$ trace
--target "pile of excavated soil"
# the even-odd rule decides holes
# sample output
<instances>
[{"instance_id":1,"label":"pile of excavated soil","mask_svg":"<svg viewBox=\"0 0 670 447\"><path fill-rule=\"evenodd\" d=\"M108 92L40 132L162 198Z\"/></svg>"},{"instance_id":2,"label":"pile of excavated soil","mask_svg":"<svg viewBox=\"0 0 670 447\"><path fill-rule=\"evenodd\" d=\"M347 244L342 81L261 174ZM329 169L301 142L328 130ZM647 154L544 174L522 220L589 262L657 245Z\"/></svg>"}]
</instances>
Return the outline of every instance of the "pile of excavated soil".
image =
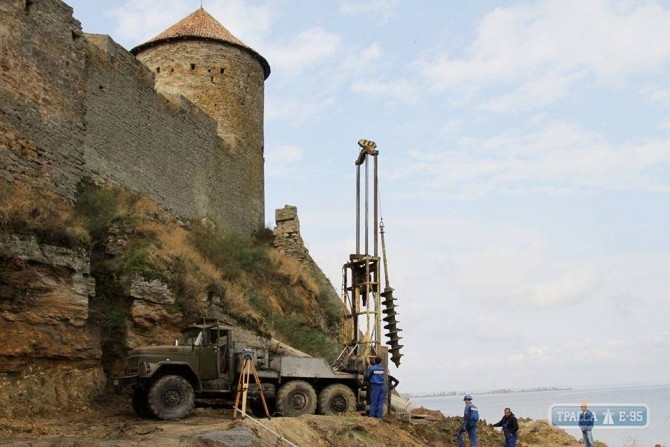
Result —
<instances>
[{"instance_id":1,"label":"pile of excavated soil","mask_svg":"<svg viewBox=\"0 0 670 447\"><path fill-rule=\"evenodd\" d=\"M459 425L458 418L446 418L439 412L425 411L421 419L409 419L390 414L381 420L355 414L343 416L305 416L294 418L255 419L251 417L232 419L233 413L229 407L198 407L187 419L176 421L143 420L137 417L128 402L115 398L86 408L60 414L51 414L27 419L13 418L0 420L0 446L33 447L142 447L150 446L171 447L268 447L280 446L321 447L457 447L455 432ZM521 422L519 447L575 447L580 445L573 437L543 421ZM502 433L480 422L479 437L481 447L497 447L503 444Z\"/></svg>"}]
</instances>

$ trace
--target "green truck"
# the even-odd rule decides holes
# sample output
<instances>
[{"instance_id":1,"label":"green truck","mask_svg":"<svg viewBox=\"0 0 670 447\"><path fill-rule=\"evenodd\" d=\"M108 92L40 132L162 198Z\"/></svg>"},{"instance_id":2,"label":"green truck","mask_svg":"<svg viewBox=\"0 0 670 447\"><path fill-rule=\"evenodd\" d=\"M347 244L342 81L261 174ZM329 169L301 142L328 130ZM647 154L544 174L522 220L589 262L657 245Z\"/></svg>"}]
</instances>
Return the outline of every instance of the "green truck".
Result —
<instances>
[{"instance_id":1,"label":"green truck","mask_svg":"<svg viewBox=\"0 0 670 447\"><path fill-rule=\"evenodd\" d=\"M266 400L272 413L288 416L319 413L328 415L351 412L364 409L365 403L364 383L365 361L359 356L346 357L346 364L340 363L338 368L332 367L325 359L292 355L280 355L266 347L261 349L248 347L245 343L236 340L233 328L225 325L216 319L205 319L182 330L181 338L172 345L134 348L129 354L123 375L113 382L118 393L131 388L133 409L141 417L168 420L180 419L190 415L196 398L210 398L233 399L240 380L241 369L244 359L252 359ZM254 381L249 383L248 396L252 403L260 397L259 386Z\"/></svg>"}]
</instances>

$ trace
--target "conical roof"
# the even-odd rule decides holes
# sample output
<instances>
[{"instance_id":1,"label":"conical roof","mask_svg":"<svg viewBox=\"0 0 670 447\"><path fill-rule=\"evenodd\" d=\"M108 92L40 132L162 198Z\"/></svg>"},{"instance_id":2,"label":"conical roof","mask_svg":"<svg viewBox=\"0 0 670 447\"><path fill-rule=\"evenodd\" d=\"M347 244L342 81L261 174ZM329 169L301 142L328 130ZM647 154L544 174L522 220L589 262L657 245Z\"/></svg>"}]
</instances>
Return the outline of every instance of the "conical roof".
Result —
<instances>
[{"instance_id":1,"label":"conical roof","mask_svg":"<svg viewBox=\"0 0 670 447\"><path fill-rule=\"evenodd\" d=\"M157 45L180 40L207 40L220 42L241 48L249 52L258 59L263 67L266 80L270 73L270 67L266 59L250 47L246 45L231 33L220 23L206 11L201 6L200 8L148 41L133 48L130 52L136 55L142 51Z\"/></svg>"}]
</instances>

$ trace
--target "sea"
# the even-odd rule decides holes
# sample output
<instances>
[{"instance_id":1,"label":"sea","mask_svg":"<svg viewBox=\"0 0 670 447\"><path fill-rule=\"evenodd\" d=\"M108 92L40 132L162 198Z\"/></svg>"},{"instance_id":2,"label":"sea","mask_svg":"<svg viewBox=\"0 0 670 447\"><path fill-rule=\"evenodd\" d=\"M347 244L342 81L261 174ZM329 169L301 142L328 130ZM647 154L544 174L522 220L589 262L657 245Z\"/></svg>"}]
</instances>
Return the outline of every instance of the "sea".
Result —
<instances>
[{"instance_id":1,"label":"sea","mask_svg":"<svg viewBox=\"0 0 670 447\"><path fill-rule=\"evenodd\" d=\"M496 393L473 393L473 401L479 409L480 417L488 423L498 422L501 418L505 407L510 407L517 418L549 419L550 406L557 404L570 404L585 401L592 405L600 403L613 403L646 404L649 410L649 426L644 429L593 429L594 439L604 442L610 447L653 447L659 444L665 447L670 447L670 384L654 385L624 385L580 388L558 389ZM462 415L463 409L462 394L457 395L441 395L414 397L410 398L413 403L426 408L440 411L446 416ZM578 429L565 429L578 439L582 438Z\"/></svg>"}]
</instances>

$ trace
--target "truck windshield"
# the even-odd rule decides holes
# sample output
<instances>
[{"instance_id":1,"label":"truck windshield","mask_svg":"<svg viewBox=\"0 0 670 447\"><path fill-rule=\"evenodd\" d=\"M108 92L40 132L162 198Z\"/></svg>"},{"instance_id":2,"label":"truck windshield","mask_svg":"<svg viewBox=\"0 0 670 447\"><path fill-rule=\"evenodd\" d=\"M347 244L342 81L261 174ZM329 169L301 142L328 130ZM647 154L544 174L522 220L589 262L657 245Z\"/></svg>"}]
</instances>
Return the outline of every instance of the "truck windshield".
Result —
<instances>
[{"instance_id":1,"label":"truck windshield","mask_svg":"<svg viewBox=\"0 0 670 447\"><path fill-rule=\"evenodd\" d=\"M202 331L197 328L190 328L183 331L180 338L179 343L180 345L193 346L191 345L197 346L201 346L203 342L203 338Z\"/></svg>"}]
</instances>

